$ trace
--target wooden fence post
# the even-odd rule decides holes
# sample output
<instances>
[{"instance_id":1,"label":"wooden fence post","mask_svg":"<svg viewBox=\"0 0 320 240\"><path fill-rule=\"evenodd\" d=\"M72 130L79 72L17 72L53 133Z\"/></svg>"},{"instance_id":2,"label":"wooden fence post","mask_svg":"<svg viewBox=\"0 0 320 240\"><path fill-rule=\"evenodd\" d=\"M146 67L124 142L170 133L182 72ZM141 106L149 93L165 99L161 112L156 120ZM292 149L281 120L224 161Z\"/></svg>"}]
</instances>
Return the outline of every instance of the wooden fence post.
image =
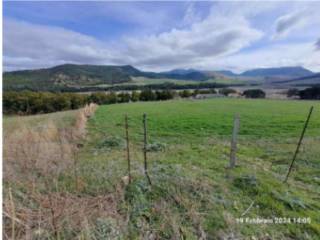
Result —
<instances>
[{"instance_id":1,"label":"wooden fence post","mask_svg":"<svg viewBox=\"0 0 320 240\"><path fill-rule=\"evenodd\" d=\"M231 143L230 160L230 164L229 168L234 168L236 165L236 161L237 143L237 137L239 129L240 122L238 114L235 114L234 119L233 131L232 136Z\"/></svg>"},{"instance_id":2,"label":"wooden fence post","mask_svg":"<svg viewBox=\"0 0 320 240\"><path fill-rule=\"evenodd\" d=\"M147 157L147 126L146 119L146 115L144 112L143 117L143 121L144 137L143 153L144 155L144 171L145 175L147 178L150 185L151 185L151 180L148 174Z\"/></svg>"},{"instance_id":3,"label":"wooden fence post","mask_svg":"<svg viewBox=\"0 0 320 240\"><path fill-rule=\"evenodd\" d=\"M125 124L126 140L126 151L127 157L128 173L129 183L131 183L131 168L130 153L129 138L128 121L128 117L126 113L125 118Z\"/></svg>"},{"instance_id":4,"label":"wooden fence post","mask_svg":"<svg viewBox=\"0 0 320 240\"><path fill-rule=\"evenodd\" d=\"M293 165L295 161L300 148L300 146L304 137L305 132L309 123L310 118L313 111L313 107L312 105L309 111L309 115L308 113L307 119L305 123L304 127L300 136L299 142L298 142L296 150L293 157L292 161L288 170L288 172L284 181L284 183L286 183L291 172Z\"/></svg>"}]
</instances>

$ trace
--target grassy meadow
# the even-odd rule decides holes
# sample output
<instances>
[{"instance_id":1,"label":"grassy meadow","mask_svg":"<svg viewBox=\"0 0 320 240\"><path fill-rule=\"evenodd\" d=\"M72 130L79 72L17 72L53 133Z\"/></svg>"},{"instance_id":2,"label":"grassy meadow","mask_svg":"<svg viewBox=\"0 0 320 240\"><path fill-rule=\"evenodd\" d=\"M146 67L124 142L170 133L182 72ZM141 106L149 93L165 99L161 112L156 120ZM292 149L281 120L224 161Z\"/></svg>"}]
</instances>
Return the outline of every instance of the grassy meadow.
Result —
<instances>
[{"instance_id":1,"label":"grassy meadow","mask_svg":"<svg viewBox=\"0 0 320 240\"><path fill-rule=\"evenodd\" d=\"M184 235L186 239L216 239L230 237L265 239L316 239L320 232L319 175L320 111L318 102L260 100L214 99L213 100L191 101L193 100L122 104L99 107L95 115L89 122L89 136L81 155L84 162L84 169L94 164L107 173L101 175L101 185L112 192L114 182L119 181L119 177L127 175L124 145L124 114L128 114L129 119L132 160L133 183L126 188L124 202L118 207L129 215L128 227L132 237L139 239L143 236L154 235L162 239L176 239ZM246 216L267 218L280 217L311 217L311 224L237 224L236 220L253 202L253 206ZM303 146L288 184L282 184L309 109L311 105L316 106L305 138ZM225 168L228 164L233 118L234 113L240 114L241 124L239 135L238 167L232 171ZM154 185L150 188L142 173L142 113L147 113L148 122L149 158L150 175ZM97 186L94 179L98 176L96 170L88 175L87 179L92 178L92 184L87 184L87 190L94 192Z\"/></svg>"},{"instance_id":2,"label":"grassy meadow","mask_svg":"<svg viewBox=\"0 0 320 240\"><path fill-rule=\"evenodd\" d=\"M15 215L21 222L28 223L29 219L23 219L19 213L27 210L35 215L40 210L44 212L48 211L48 217L37 225L33 225L26 230L16 222L15 228L23 233L27 232L38 239L220 239L317 239L320 234L320 160L320 102L304 101L255 100L221 98L205 100L177 100L158 102L142 102L99 106L94 115L89 118L86 128L86 137L77 143L79 147L74 157L74 163L56 175L50 175L50 184L42 184L49 177L36 171L33 179L36 189L18 181L5 181L5 189L11 189L16 207ZM240 117L240 129L238 139L238 166L232 170L228 168L233 117L236 112ZM285 176L308 112L311 105L315 107L297 160L287 184L283 183ZM142 143L143 138L142 113L147 113L148 139L148 166L152 185L150 186L143 173L143 164ZM125 113L129 119L129 128L132 183L127 183L127 169L124 121ZM291 223L265 223L261 224L239 223L237 219L241 217L270 219L281 218L290 218ZM6 220L8 232L12 235L12 221ZM8 214L12 212L9 193L8 200ZM48 199L49 207L38 199ZM10 123L5 118L4 129ZM32 219L37 224L37 216ZM306 217L309 222L303 223Z\"/></svg>"}]
</instances>

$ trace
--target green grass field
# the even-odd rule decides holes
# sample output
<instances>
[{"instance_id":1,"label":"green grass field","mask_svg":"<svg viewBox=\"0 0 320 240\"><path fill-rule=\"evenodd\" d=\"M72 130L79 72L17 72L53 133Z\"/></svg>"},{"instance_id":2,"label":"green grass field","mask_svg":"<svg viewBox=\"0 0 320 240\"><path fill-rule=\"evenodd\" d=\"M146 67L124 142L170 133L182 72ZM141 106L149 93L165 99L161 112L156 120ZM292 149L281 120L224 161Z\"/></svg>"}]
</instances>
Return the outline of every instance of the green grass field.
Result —
<instances>
[{"instance_id":1,"label":"green grass field","mask_svg":"<svg viewBox=\"0 0 320 240\"><path fill-rule=\"evenodd\" d=\"M87 123L87 134L85 139L72 143L79 150L70 154L71 164L55 173L56 166L63 166L63 160L55 161L48 173L29 165L26 173L21 165L21 176L17 180L8 178L4 180L5 232L12 235L13 219L17 219L14 232L16 237L28 234L36 239L212 239L308 239L317 240L320 233L320 107L317 101L256 100L219 98L207 100L177 100L158 102L141 102L100 106ZM17 125L30 126L34 131L50 122L58 126L70 127L75 123L76 111L65 112L25 117L4 117L4 133L17 132ZM238 138L237 167L233 169L228 168L233 117L237 113L240 117L240 130ZM301 149L288 182L283 182L311 104L314 109ZM148 167L152 185L148 184L143 172L142 142L143 138L142 114L147 113L148 139ZM126 113L129 118L129 126L132 182L128 186L124 177L128 175L126 157L124 119ZM254 224L246 223L246 218L287 221L292 223L272 223ZM61 141L61 157L69 156ZM10 199L11 190L15 209ZM49 153L50 148L41 151ZM244 223L238 222L242 216ZM29 221L26 216L33 216Z\"/></svg>"},{"instance_id":2,"label":"green grass field","mask_svg":"<svg viewBox=\"0 0 320 240\"><path fill-rule=\"evenodd\" d=\"M129 118L133 182L125 188L124 197L118 206L118 211L125 215L128 221L122 234L123 238L139 239L156 237L160 239L202 239L224 239L228 237L244 239L318 239L320 232L320 205L319 201L320 187L320 170L320 111L319 102L302 101L249 100L241 99L214 99L196 101L190 100L135 103L101 106L88 124L89 135L80 155L82 176L86 184L84 192L92 194L103 191L114 192L115 187L127 173L124 136L124 115L128 114ZM304 141L293 171L287 184L282 183L311 104L315 107ZM232 170L226 168L229 158L233 117L236 112L240 115L241 123L238 145L238 166ZM153 185L150 187L143 176L142 139L142 113L147 113L148 122L149 160L149 170ZM262 224L237 223L237 219L246 212L244 218L290 218L291 222L300 218L309 217L312 223ZM116 229L120 224L113 224Z\"/></svg>"}]
</instances>

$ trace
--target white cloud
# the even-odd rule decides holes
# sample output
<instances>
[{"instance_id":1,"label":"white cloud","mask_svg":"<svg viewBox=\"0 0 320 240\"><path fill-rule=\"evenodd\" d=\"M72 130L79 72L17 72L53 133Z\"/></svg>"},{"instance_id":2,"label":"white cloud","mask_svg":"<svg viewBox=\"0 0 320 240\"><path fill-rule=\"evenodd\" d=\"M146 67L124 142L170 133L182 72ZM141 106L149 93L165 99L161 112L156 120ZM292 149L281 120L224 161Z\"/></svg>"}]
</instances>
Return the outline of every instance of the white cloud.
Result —
<instances>
[{"instance_id":1,"label":"white cloud","mask_svg":"<svg viewBox=\"0 0 320 240\"><path fill-rule=\"evenodd\" d=\"M247 46L254 41L258 40L263 34L259 31L250 27L249 23L243 17L227 18L220 16L216 17L211 15L201 22L193 24L189 29L178 30L174 29L168 32L143 38L130 38L126 40L128 47L126 56L133 56L135 64L148 68L169 68L174 64L193 64L204 58L215 58L235 53Z\"/></svg>"},{"instance_id":2,"label":"white cloud","mask_svg":"<svg viewBox=\"0 0 320 240\"><path fill-rule=\"evenodd\" d=\"M320 37L315 44L316 50L320 50Z\"/></svg>"},{"instance_id":3,"label":"white cloud","mask_svg":"<svg viewBox=\"0 0 320 240\"><path fill-rule=\"evenodd\" d=\"M146 70L166 70L181 67L186 67L208 69L219 69L223 68L240 71L256 67L267 67L301 65L316 71L320 71L320 52L315 50L315 38L295 42L285 41L279 42L267 40L267 30L261 28L254 21L265 14L277 8L278 3L252 3L248 4L228 3L229 8L223 3L218 3L213 6L207 17L202 17L193 4L189 5L178 30L174 28L159 34L155 33L151 35L137 35L120 39L118 43L104 42L93 37L63 28L33 24L6 18L4 20L4 65L6 70L47 67L64 63L93 64L113 64L117 65L130 64ZM277 36L281 38L293 33L299 28L308 26L313 31L317 18L313 15L307 16L304 9L300 11L294 11L290 14L281 13L276 22ZM143 22L150 18L150 13L145 20L144 16L134 17ZM316 48L320 49L320 39L316 44ZM272 23L268 29L273 29ZM288 8L287 12L295 8ZM273 16L271 22L277 17Z\"/></svg>"},{"instance_id":4,"label":"white cloud","mask_svg":"<svg viewBox=\"0 0 320 240\"><path fill-rule=\"evenodd\" d=\"M34 68L54 65L67 62L78 63L111 63L117 59L110 50L101 42L92 37L68 30L62 28L37 25L5 18L4 25L4 64L6 69L15 67L18 68Z\"/></svg>"},{"instance_id":5,"label":"white cloud","mask_svg":"<svg viewBox=\"0 0 320 240\"><path fill-rule=\"evenodd\" d=\"M190 2L188 6L184 16L183 19L183 25L191 25L202 20L202 18L199 12L198 13L195 6L195 2Z\"/></svg>"},{"instance_id":6,"label":"white cloud","mask_svg":"<svg viewBox=\"0 0 320 240\"><path fill-rule=\"evenodd\" d=\"M320 18L316 9L314 5L309 5L302 8L303 9L296 10L288 14L281 16L276 20L275 25L275 33L273 37L273 39L280 39L288 36L288 35L296 30L304 29L305 32L305 28L311 25L319 25L320 19ZM304 32L299 33L303 35L306 33Z\"/></svg>"},{"instance_id":7,"label":"white cloud","mask_svg":"<svg viewBox=\"0 0 320 240\"><path fill-rule=\"evenodd\" d=\"M241 53L226 57L213 62L208 63L204 62L203 65L211 65L214 69L225 68L231 68L237 72L241 72L252 68L271 67L298 66L302 66L306 68L316 72L320 72L320 51L314 51L314 45L312 41L307 43L278 44L274 45L266 46L255 51L245 52L247 53Z\"/></svg>"},{"instance_id":8,"label":"white cloud","mask_svg":"<svg viewBox=\"0 0 320 240\"><path fill-rule=\"evenodd\" d=\"M176 29L156 35L152 35L147 37L126 38L124 48L115 48L99 41L92 37L86 35L60 28L36 25L5 18L4 31L4 61L7 68L13 67L22 68L25 63L29 68L34 64L33 68L64 62L99 64L132 64L136 66L151 69L170 68L180 64L195 63L202 59L208 57L213 58L234 53L245 47L262 36L261 32L255 29L251 28L248 21L241 17L231 18L218 17L210 15L209 17L200 22L192 24L188 29ZM17 60L14 65L14 58ZM21 67L17 65L21 62Z\"/></svg>"}]
</instances>

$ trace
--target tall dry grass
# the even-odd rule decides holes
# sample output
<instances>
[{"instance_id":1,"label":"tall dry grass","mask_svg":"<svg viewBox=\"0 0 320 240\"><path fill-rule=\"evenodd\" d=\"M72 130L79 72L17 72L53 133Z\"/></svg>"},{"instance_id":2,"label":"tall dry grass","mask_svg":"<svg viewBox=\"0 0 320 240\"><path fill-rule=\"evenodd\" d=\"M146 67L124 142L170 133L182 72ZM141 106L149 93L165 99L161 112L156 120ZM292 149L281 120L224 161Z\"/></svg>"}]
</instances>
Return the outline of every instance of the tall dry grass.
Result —
<instances>
[{"instance_id":1,"label":"tall dry grass","mask_svg":"<svg viewBox=\"0 0 320 240\"><path fill-rule=\"evenodd\" d=\"M77 112L75 118L75 122L73 126L66 128L60 128L51 120L42 124L41 126L31 127L33 126L17 126L17 129L8 134L4 138L3 150L4 166L4 180L14 181L24 179L29 177L31 172L38 172L39 174L52 175L56 175L74 163L74 155L77 149L77 142L81 140L85 136L86 130L86 123L95 111L98 105L90 104Z\"/></svg>"},{"instance_id":2,"label":"tall dry grass","mask_svg":"<svg viewBox=\"0 0 320 240\"><path fill-rule=\"evenodd\" d=\"M92 219L112 216L114 220L119 217L116 211L116 198L122 197L120 191L118 195L84 196L59 189L57 182L60 175L65 171L74 172L75 182L78 186L77 171L77 152L81 141L86 135L86 122L95 112L97 105L91 104L77 112L74 118L74 124L70 127L60 127L51 120L35 127L28 125L20 125L4 137L3 152L4 181L5 185L3 205L4 221L4 239L45 239L50 238L63 239L67 236L61 236L61 229L71 229L70 238L75 237L74 233L89 234Z\"/></svg>"}]
</instances>

